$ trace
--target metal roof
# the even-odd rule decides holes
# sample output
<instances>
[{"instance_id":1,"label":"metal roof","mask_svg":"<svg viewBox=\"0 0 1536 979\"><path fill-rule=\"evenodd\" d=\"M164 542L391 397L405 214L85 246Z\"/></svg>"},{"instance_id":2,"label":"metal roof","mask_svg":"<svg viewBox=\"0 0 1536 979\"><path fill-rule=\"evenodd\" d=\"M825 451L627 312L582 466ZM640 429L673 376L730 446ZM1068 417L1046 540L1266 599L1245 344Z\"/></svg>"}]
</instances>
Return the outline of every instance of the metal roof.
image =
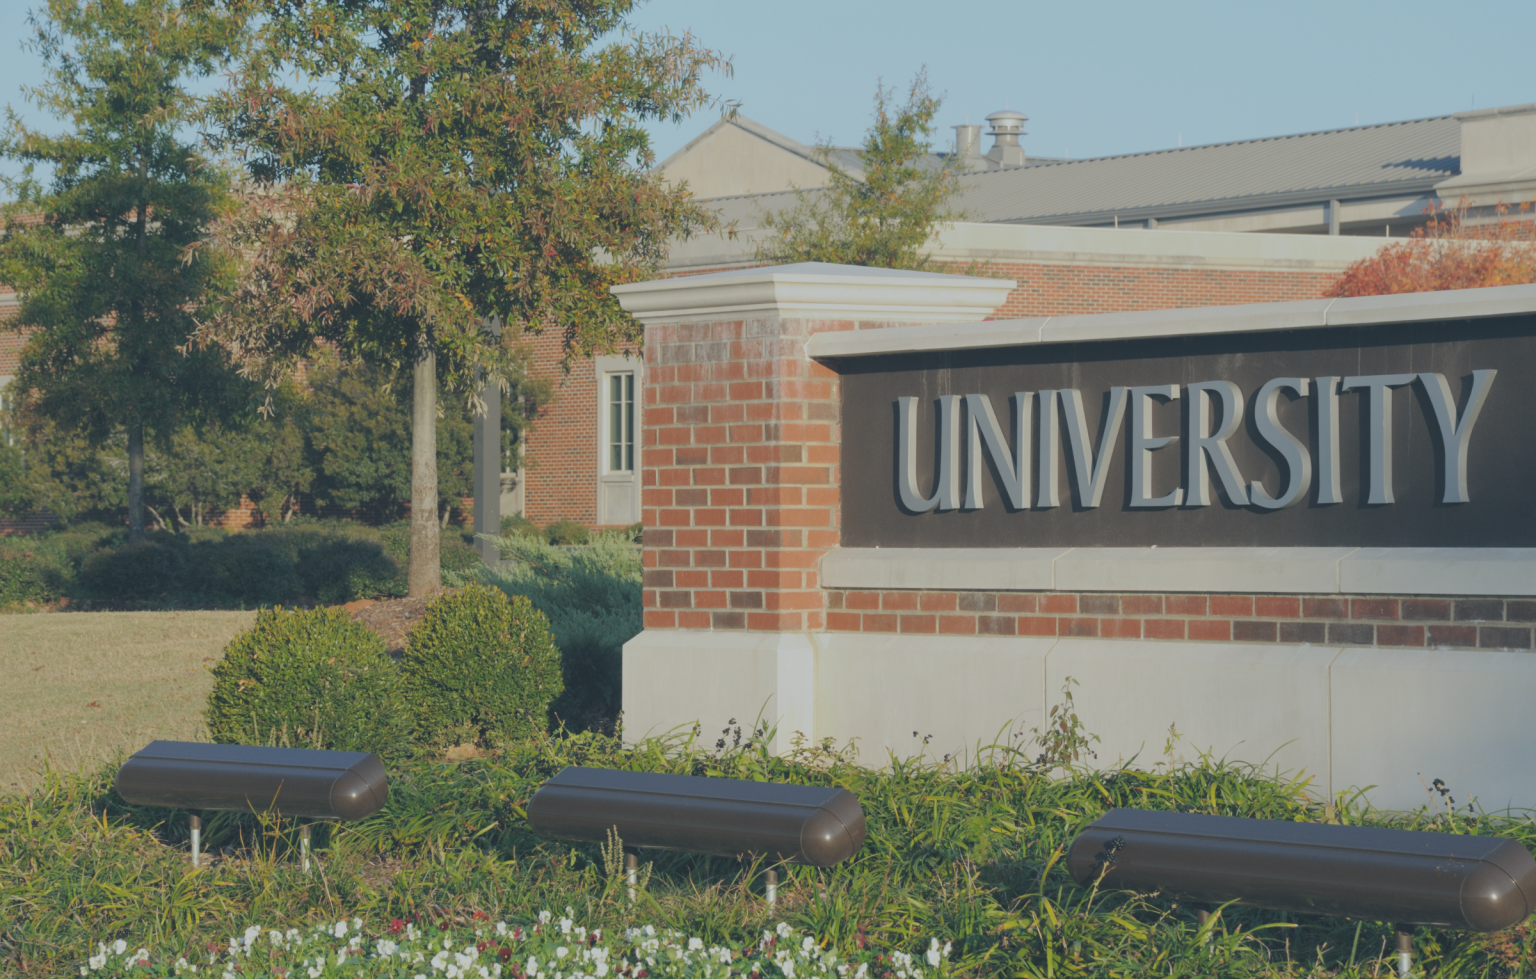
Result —
<instances>
[{"instance_id":1,"label":"metal roof","mask_svg":"<svg viewBox=\"0 0 1536 979\"><path fill-rule=\"evenodd\" d=\"M955 206L982 222L1049 224L1098 224L1114 220L1172 217L1256 209L1331 199L1358 199L1430 192L1435 184L1460 171L1460 123L1452 116L1042 165L963 173Z\"/></svg>"}]
</instances>

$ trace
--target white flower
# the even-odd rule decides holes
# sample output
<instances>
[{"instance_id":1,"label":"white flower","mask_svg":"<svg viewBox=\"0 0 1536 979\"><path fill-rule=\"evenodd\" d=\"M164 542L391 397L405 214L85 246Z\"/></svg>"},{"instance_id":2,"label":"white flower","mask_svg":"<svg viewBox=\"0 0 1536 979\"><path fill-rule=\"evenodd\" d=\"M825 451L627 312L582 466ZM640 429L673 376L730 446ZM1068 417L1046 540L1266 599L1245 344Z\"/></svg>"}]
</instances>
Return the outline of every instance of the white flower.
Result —
<instances>
[{"instance_id":1,"label":"white flower","mask_svg":"<svg viewBox=\"0 0 1536 979\"><path fill-rule=\"evenodd\" d=\"M868 971L868 963L861 963L855 973L855 979L865 979Z\"/></svg>"},{"instance_id":2,"label":"white flower","mask_svg":"<svg viewBox=\"0 0 1536 979\"><path fill-rule=\"evenodd\" d=\"M777 935L782 938L787 938L792 934L792 930L785 922L780 922L776 928Z\"/></svg>"},{"instance_id":3,"label":"white flower","mask_svg":"<svg viewBox=\"0 0 1536 979\"><path fill-rule=\"evenodd\" d=\"M569 949L564 946L559 946L555 949L555 953L558 959L564 959L569 953Z\"/></svg>"},{"instance_id":4,"label":"white flower","mask_svg":"<svg viewBox=\"0 0 1536 979\"><path fill-rule=\"evenodd\" d=\"M573 922L571 918L567 917L562 917L559 922L561 933L564 935L571 934Z\"/></svg>"},{"instance_id":5,"label":"white flower","mask_svg":"<svg viewBox=\"0 0 1536 979\"><path fill-rule=\"evenodd\" d=\"M499 921L496 925L495 929L497 936L504 936L507 932L507 927L505 922Z\"/></svg>"},{"instance_id":6,"label":"white flower","mask_svg":"<svg viewBox=\"0 0 1536 979\"><path fill-rule=\"evenodd\" d=\"M347 934L348 926L346 921L339 921L334 926L332 930L333 937L342 938Z\"/></svg>"},{"instance_id":7,"label":"white flower","mask_svg":"<svg viewBox=\"0 0 1536 979\"><path fill-rule=\"evenodd\" d=\"M696 937L689 938L687 947L689 951L696 951L702 949L704 946L702 940Z\"/></svg>"},{"instance_id":8,"label":"white flower","mask_svg":"<svg viewBox=\"0 0 1536 979\"><path fill-rule=\"evenodd\" d=\"M537 975L539 966L538 960L534 957L530 956L526 963L526 974L531 977Z\"/></svg>"},{"instance_id":9,"label":"white flower","mask_svg":"<svg viewBox=\"0 0 1536 979\"><path fill-rule=\"evenodd\" d=\"M547 923L552 919L553 915L547 910L543 910L538 914L538 919L541 924Z\"/></svg>"},{"instance_id":10,"label":"white flower","mask_svg":"<svg viewBox=\"0 0 1536 979\"><path fill-rule=\"evenodd\" d=\"M801 946L801 950L802 954L806 954L810 952L814 946L814 941L810 936L806 936L802 941Z\"/></svg>"},{"instance_id":11,"label":"white flower","mask_svg":"<svg viewBox=\"0 0 1536 979\"><path fill-rule=\"evenodd\" d=\"M121 955L127 950L127 943L120 939L113 943L112 950L114 954Z\"/></svg>"},{"instance_id":12,"label":"white flower","mask_svg":"<svg viewBox=\"0 0 1536 979\"><path fill-rule=\"evenodd\" d=\"M926 953L926 957L928 964L932 967L938 967L942 958L939 942L934 937L931 941Z\"/></svg>"}]
</instances>

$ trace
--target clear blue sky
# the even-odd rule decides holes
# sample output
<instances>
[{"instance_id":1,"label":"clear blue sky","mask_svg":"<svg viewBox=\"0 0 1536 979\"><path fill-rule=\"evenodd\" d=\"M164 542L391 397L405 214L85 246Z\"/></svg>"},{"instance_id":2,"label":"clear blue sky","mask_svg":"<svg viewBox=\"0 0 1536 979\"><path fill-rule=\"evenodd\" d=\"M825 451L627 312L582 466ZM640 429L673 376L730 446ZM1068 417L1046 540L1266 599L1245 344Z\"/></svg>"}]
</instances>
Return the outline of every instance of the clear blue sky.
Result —
<instances>
[{"instance_id":1,"label":"clear blue sky","mask_svg":"<svg viewBox=\"0 0 1536 979\"><path fill-rule=\"evenodd\" d=\"M642 30L691 31L701 43L733 57L734 77L709 79L712 91L740 102L742 113L806 143L822 138L855 145L865 132L877 78L901 87L926 63L935 90L946 93L937 140L947 146L951 125L981 119L996 108L1012 107L1030 115L1025 148L1036 155L1085 157L1300 132L1536 101L1536 71L1521 46L1536 34L1536 4L1529 0L1463 0L1455 4L1399 0L1384 2L1075 2L856 0L787 0L750 4L725 0L653 0L640 6L632 22ZM37 78L38 61L20 48L29 0L6 0L0 7L0 87L11 106L24 110L18 87ZM706 111L677 126L661 123L653 131L660 159L709 126L716 116Z\"/></svg>"}]
</instances>

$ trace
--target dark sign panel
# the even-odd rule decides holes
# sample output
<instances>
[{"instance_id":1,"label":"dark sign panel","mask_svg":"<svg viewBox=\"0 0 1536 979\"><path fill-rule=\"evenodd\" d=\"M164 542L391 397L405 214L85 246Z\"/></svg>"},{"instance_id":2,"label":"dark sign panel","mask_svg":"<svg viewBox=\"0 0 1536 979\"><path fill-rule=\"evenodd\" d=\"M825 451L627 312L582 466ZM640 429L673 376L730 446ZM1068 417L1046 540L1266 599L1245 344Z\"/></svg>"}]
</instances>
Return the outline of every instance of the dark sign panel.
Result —
<instances>
[{"instance_id":1,"label":"dark sign panel","mask_svg":"<svg viewBox=\"0 0 1536 979\"><path fill-rule=\"evenodd\" d=\"M853 547L1188 546L1365 546L1536 547L1536 415L1528 399L1536 358L1536 317L1502 319L1037 346L841 359L843 545Z\"/></svg>"}]
</instances>

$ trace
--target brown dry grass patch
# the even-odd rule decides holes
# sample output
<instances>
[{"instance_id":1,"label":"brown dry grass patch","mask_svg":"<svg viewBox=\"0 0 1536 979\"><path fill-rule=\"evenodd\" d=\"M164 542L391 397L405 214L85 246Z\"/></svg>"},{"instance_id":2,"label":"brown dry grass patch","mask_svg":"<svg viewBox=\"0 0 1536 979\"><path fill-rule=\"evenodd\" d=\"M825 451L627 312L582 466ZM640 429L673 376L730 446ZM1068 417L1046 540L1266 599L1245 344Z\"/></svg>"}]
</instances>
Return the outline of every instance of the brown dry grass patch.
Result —
<instances>
[{"instance_id":1,"label":"brown dry grass patch","mask_svg":"<svg viewBox=\"0 0 1536 979\"><path fill-rule=\"evenodd\" d=\"M211 668L236 632L253 624L255 612L211 611L173 611L169 612L101 612L0 616L0 794L13 794L38 783L44 765L71 770L96 765L131 752L156 738L187 740L200 738L200 714L212 685Z\"/></svg>"}]
</instances>

